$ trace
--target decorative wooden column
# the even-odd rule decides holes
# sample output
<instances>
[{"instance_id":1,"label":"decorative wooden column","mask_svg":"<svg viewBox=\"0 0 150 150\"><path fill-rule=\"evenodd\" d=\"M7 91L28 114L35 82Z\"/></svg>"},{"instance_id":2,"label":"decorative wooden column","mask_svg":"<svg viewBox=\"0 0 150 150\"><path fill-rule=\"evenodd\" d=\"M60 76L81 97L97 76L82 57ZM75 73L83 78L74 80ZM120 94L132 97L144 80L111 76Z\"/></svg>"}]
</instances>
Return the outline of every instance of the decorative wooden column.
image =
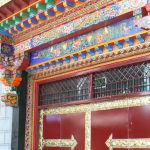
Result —
<instances>
[{"instance_id":1,"label":"decorative wooden column","mask_svg":"<svg viewBox=\"0 0 150 150\"><path fill-rule=\"evenodd\" d=\"M28 54L26 53L24 53L17 55L14 54L15 49L14 48L13 43L13 39L10 37L4 35L0 35L0 55L1 53L0 60L0 67L2 71L0 72L2 72L0 77L0 81L6 86L8 86L12 88L14 87L18 87L20 84L22 80L21 76L23 69L24 71L29 64ZM6 105L13 106L17 106L17 94L13 93L15 92L10 91L10 92L3 95L2 98Z\"/></svg>"}]
</instances>

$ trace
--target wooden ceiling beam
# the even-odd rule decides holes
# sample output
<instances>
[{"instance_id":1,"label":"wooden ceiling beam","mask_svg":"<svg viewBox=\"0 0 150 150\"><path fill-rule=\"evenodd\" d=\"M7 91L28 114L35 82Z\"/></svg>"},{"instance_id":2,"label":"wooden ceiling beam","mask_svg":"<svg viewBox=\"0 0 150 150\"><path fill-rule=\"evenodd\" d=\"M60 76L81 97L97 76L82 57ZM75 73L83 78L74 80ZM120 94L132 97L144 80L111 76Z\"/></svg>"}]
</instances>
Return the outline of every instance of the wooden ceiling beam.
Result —
<instances>
[{"instance_id":1,"label":"wooden ceiling beam","mask_svg":"<svg viewBox=\"0 0 150 150\"><path fill-rule=\"evenodd\" d=\"M16 8L20 10L21 8L21 7L15 0L13 3Z\"/></svg>"},{"instance_id":2,"label":"wooden ceiling beam","mask_svg":"<svg viewBox=\"0 0 150 150\"><path fill-rule=\"evenodd\" d=\"M0 9L0 13L2 17L7 17L5 13L3 13Z\"/></svg>"},{"instance_id":3,"label":"wooden ceiling beam","mask_svg":"<svg viewBox=\"0 0 150 150\"><path fill-rule=\"evenodd\" d=\"M14 9L11 8L13 7L7 6L6 8L9 12L14 13Z\"/></svg>"},{"instance_id":4,"label":"wooden ceiling beam","mask_svg":"<svg viewBox=\"0 0 150 150\"><path fill-rule=\"evenodd\" d=\"M31 4L30 3L30 1L26 0L24 0L20 1L27 5Z\"/></svg>"},{"instance_id":5,"label":"wooden ceiling beam","mask_svg":"<svg viewBox=\"0 0 150 150\"><path fill-rule=\"evenodd\" d=\"M29 5L29 1L23 0L19 2L23 4L23 5L28 6Z\"/></svg>"}]
</instances>

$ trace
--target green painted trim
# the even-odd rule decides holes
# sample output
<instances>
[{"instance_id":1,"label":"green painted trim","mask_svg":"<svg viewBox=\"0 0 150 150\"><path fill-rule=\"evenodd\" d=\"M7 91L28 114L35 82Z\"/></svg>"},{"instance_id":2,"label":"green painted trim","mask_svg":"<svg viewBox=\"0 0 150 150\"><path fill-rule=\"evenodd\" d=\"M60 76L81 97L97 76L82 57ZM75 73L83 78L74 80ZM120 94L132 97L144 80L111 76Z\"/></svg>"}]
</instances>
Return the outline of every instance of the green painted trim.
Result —
<instances>
[{"instance_id":1,"label":"green painted trim","mask_svg":"<svg viewBox=\"0 0 150 150\"><path fill-rule=\"evenodd\" d=\"M21 12L20 15L23 19L24 18L28 19L30 16L28 12Z\"/></svg>"},{"instance_id":2,"label":"green painted trim","mask_svg":"<svg viewBox=\"0 0 150 150\"><path fill-rule=\"evenodd\" d=\"M6 20L6 24L13 25L15 25L15 21L13 20Z\"/></svg>"},{"instance_id":3,"label":"green painted trim","mask_svg":"<svg viewBox=\"0 0 150 150\"><path fill-rule=\"evenodd\" d=\"M37 8L44 11L45 9L46 11L46 5L45 5L41 3L37 3L36 5L36 9Z\"/></svg>"},{"instance_id":4,"label":"green painted trim","mask_svg":"<svg viewBox=\"0 0 150 150\"><path fill-rule=\"evenodd\" d=\"M21 17L15 16L13 16L13 20L15 21L15 24L19 24L21 21Z\"/></svg>"},{"instance_id":5,"label":"green painted trim","mask_svg":"<svg viewBox=\"0 0 150 150\"><path fill-rule=\"evenodd\" d=\"M55 0L45 0L46 5L47 4L54 5L55 4Z\"/></svg>"},{"instance_id":6,"label":"green painted trim","mask_svg":"<svg viewBox=\"0 0 150 150\"><path fill-rule=\"evenodd\" d=\"M37 9L33 8L28 8L27 11L31 14L32 14L36 15L37 13Z\"/></svg>"}]
</instances>

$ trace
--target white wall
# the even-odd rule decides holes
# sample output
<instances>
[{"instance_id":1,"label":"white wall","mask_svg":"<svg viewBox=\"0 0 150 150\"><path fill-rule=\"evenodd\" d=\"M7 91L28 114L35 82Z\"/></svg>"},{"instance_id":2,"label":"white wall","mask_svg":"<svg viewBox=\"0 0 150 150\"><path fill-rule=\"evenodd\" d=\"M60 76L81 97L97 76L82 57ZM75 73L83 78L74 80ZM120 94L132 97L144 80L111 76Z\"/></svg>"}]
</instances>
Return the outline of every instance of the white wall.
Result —
<instances>
[{"instance_id":1,"label":"white wall","mask_svg":"<svg viewBox=\"0 0 150 150\"><path fill-rule=\"evenodd\" d=\"M12 120L13 110L12 108L7 106L7 108L4 103L0 100L0 150L11 150L11 143L12 127ZM5 93L5 88L0 82L0 96L4 91Z\"/></svg>"}]
</instances>

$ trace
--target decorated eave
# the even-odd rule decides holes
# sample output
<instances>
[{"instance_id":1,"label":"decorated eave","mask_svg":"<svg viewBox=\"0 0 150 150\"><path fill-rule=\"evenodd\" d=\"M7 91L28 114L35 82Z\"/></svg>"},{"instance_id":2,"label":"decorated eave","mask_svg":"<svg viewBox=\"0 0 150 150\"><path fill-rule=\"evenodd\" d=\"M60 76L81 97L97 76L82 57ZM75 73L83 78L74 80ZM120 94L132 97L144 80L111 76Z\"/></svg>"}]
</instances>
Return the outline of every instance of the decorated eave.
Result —
<instances>
[{"instance_id":1,"label":"decorated eave","mask_svg":"<svg viewBox=\"0 0 150 150\"><path fill-rule=\"evenodd\" d=\"M24 4L24 8L13 14L9 16L4 19L1 17L3 20L0 23L0 29L5 31L10 34L17 34L17 33L22 31L27 28L33 27L33 26L38 24L48 19L56 16L64 12L73 8L74 7L76 7L86 1L87 0L67 0L63 1L59 0L38 0L31 4L26 7ZM27 4L27 2L25 0L21 3L23 3ZM15 6L11 4L10 9L14 7ZM12 2L15 3L17 7L19 7L19 4L16 4L16 2ZM7 9L10 7L6 6L4 7ZM4 14L3 12L0 14Z\"/></svg>"},{"instance_id":2,"label":"decorated eave","mask_svg":"<svg viewBox=\"0 0 150 150\"><path fill-rule=\"evenodd\" d=\"M133 35L117 39L108 41L109 42L102 43L88 47L72 53L62 56L40 63L36 65L32 65L27 68L27 72L32 73L30 74L44 73L44 71L50 70L50 72L57 73L68 71L73 69L77 69L88 66L94 64L107 61L116 60L120 58L126 57L143 53L147 52L150 44L149 43L149 35L150 35L148 31L144 31ZM132 16L128 16L128 17L132 17L133 16L138 18L139 16L139 12L137 11L132 11ZM142 16L139 17L141 17L148 14L147 13L145 7L143 7L142 10ZM109 21L110 20L106 21L109 22Z\"/></svg>"},{"instance_id":3,"label":"decorated eave","mask_svg":"<svg viewBox=\"0 0 150 150\"><path fill-rule=\"evenodd\" d=\"M2 40L1 43L1 49L7 52L6 54L1 56L1 65L4 69L3 76L0 78L5 85L14 86L18 86L21 81L21 72L26 69L29 73L33 74L45 70L51 70L56 73L59 69L62 70L65 68L66 70L72 69L75 65L78 69L78 67L82 67L82 64L94 64L93 61L97 62L97 63L105 61L119 58L135 51L137 47L134 41L139 41L139 43L145 43L145 39L150 35L146 32L142 32L132 36L114 40L109 42L103 43L82 49L73 53L68 54L64 56L49 60L39 64L28 67L29 61L28 55L24 51L20 54L14 54L13 44L14 43L8 43ZM49 17L54 17L55 15L62 14L65 10L70 9L83 3L86 0L69 0L61 1L45 0L41 1L39 0L9 17L1 22L3 25L1 26L4 32L9 32L13 30L17 33L25 28L29 28L43 21L43 22ZM130 14L129 18L133 16L133 10L128 14ZM50 12L53 11L53 15L51 15L47 12ZM135 17L140 14L135 12ZM10 35L7 40L12 39ZM142 16L144 12L142 6ZM118 16L114 18L122 18ZM34 21L31 20L36 20L36 24ZM11 54L8 53L13 51ZM106 20L102 22L103 24ZM115 22L111 22L111 24L113 23ZM3 53L1 50L1 54ZM19 18L20 20L16 19ZM84 13L87 14L87 12ZM109 22L109 20L106 21ZM6 38L1 38L4 39Z\"/></svg>"},{"instance_id":4,"label":"decorated eave","mask_svg":"<svg viewBox=\"0 0 150 150\"><path fill-rule=\"evenodd\" d=\"M64 72L74 69L78 69L84 67L86 67L93 64L97 64L114 60L139 54L143 54L149 51L150 43L149 38L150 34L146 31L140 33L130 36L114 40L100 44L89 47L80 51L76 52L60 57L35 65L28 67L27 72L31 73L32 74L39 75L36 73L44 73L43 71L51 71L48 73L54 73L52 74Z\"/></svg>"}]
</instances>

